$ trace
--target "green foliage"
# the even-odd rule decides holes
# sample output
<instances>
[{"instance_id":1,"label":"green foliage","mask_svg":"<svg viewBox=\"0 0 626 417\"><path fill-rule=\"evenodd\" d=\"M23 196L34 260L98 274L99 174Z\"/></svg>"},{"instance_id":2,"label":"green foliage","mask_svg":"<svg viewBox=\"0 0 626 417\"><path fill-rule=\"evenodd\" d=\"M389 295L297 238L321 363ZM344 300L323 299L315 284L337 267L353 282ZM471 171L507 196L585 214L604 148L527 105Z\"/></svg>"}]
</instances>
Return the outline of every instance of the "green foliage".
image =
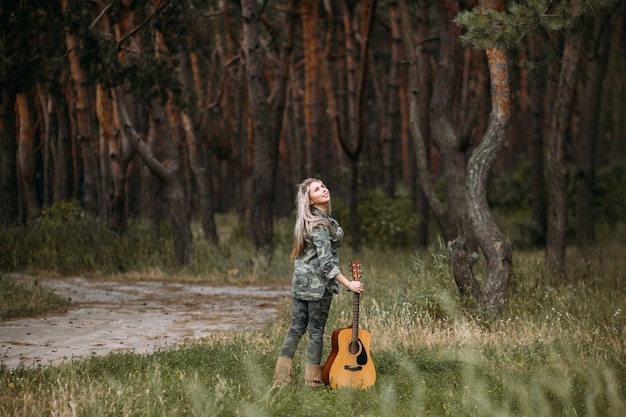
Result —
<instances>
[{"instance_id":1,"label":"green foliage","mask_svg":"<svg viewBox=\"0 0 626 417\"><path fill-rule=\"evenodd\" d=\"M613 5L612 0L597 0L581 2L581 6L577 10L572 8L569 0L562 0L546 2L545 0L528 0L524 1L513 1L507 2L507 10L500 12L493 10L486 10L476 7L469 11L462 12L456 17L455 22L467 30L460 38L466 44L470 44L475 48L481 50L492 47L508 50L522 48L524 39L529 36L534 35L544 36L548 34L563 36L577 30L584 30L585 18L600 13Z\"/></svg>"},{"instance_id":2,"label":"green foliage","mask_svg":"<svg viewBox=\"0 0 626 417\"><path fill-rule=\"evenodd\" d=\"M488 186L488 193L489 205L493 212L501 230L506 233L516 248L521 249L526 249L543 245L546 237L541 234L540 226L532 219L531 208L532 201L531 178L531 167L527 164L521 163L516 166L515 170L509 173L503 172L490 176ZM607 225L613 234L618 225L626 221L626 201L623 193L618 192L626 181L626 162L620 160L599 169L596 175L594 187L594 215L597 226ZM572 228L575 221L575 175L570 175L568 206L570 219L569 223Z\"/></svg>"},{"instance_id":3,"label":"green foliage","mask_svg":"<svg viewBox=\"0 0 626 417\"><path fill-rule=\"evenodd\" d=\"M33 270L54 271L61 274L95 271L106 273L123 272L132 269L139 269L143 266L159 264L168 265L166 260L171 246L171 240L164 236L162 240L145 222L130 222L129 231L123 236L119 236L108 230L104 223L84 212L77 201L66 201L56 203L42 212L32 227L0 231L0 267L6 271L23 270Z\"/></svg>"},{"instance_id":4,"label":"green foliage","mask_svg":"<svg viewBox=\"0 0 626 417\"><path fill-rule=\"evenodd\" d=\"M166 224L155 225L144 219L130 219L126 234L120 235L111 232L101 220L85 213L76 201L58 202L42 212L33 227L0 230L0 271L25 271L33 273L52 273L64 275L79 274L132 274L143 273L158 279L177 274L179 279L186 279L219 282L249 282L261 279L268 281L283 280L292 274L288 256L273 258L269 264L260 265L254 247L247 238L245 226L235 215L217 215L216 221L219 227L220 243L216 245L205 240L197 223L192 224L195 256L190 265L183 269L177 268L173 254L173 240L170 226ZM285 220L277 223L275 248L282 253L291 250L292 221Z\"/></svg>"},{"instance_id":5,"label":"green foliage","mask_svg":"<svg viewBox=\"0 0 626 417\"><path fill-rule=\"evenodd\" d=\"M594 207L596 218L601 221L606 221L613 229L620 222L626 221L626 194L622 191L626 182L626 161L621 160L598 169L594 192Z\"/></svg>"},{"instance_id":6,"label":"green foliage","mask_svg":"<svg viewBox=\"0 0 626 417\"><path fill-rule=\"evenodd\" d=\"M533 220L531 210L532 199L531 180L531 169L530 164L517 164L516 169L510 173L501 172L490 177L488 183L488 197L489 205L494 213L497 222L502 231L507 234L512 243L516 248L525 249L540 246L544 243L546 237L542 235L540 226Z\"/></svg>"},{"instance_id":7,"label":"green foliage","mask_svg":"<svg viewBox=\"0 0 626 417\"><path fill-rule=\"evenodd\" d=\"M415 213L409 196L400 192L397 198L387 198L381 190L363 190L359 195L359 214L361 225L360 230L363 244L370 247L405 248L413 246L419 216ZM349 233L349 225L350 217L346 203L336 198L333 202L333 216L339 220L343 228Z\"/></svg>"},{"instance_id":8,"label":"green foliage","mask_svg":"<svg viewBox=\"0 0 626 417\"><path fill-rule=\"evenodd\" d=\"M41 286L37 280L31 281L18 280L8 277L0 276L0 319L4 320L18 317L33 316L47 312L69 304L69 301L55 293L51 288Z\"/></svg>"},{"instance_id":9,"label":"green foliage","mask_svg":"<svg viewBox=\"0 0 626 417\"><path fill-rule=\"evenodd\" d=\"M24 92L30 90L36 82L45 78L43 61L58 50L56 42L62 32L42 34L42 28L62 27L60 17L60 6L58 2L30 2L4 1L0 9L0 51L0 74L6 87L18 92Z\"/></svg>"}]
</instances>

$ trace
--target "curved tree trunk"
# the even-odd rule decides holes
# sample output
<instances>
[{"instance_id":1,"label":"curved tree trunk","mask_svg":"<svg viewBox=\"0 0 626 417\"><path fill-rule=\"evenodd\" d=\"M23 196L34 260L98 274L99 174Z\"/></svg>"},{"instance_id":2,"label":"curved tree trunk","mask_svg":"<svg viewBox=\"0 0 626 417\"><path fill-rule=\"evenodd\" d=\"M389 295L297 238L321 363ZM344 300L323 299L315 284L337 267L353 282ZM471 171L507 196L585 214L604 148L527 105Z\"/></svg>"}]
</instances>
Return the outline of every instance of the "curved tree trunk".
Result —
<instances>
[{"instance_id":1,"label":"curved tree trunk","mask_svg":"<svg viewBox=\"0 0 626 417\"><path fill-rule=\"evenodd\" d=\"M121 126L128 140L151 172L162 183L167 199L167 207L173 235L175 255L177 264L181 266L187 265L193 260L193 243L185 197L185 192L181 170L181 160L179 147L170 136L169 127L163 106L155 102L151 105L151 121L156 136L164 146L164 159L168 164L160 162L146 143L142 140L130 121L123 98L123 91L119 88L115 88L115 98Z\"/></svg>"},{"instance_id":2,"label":"curved tree trunk","mask_svg":"<svg viewBox=\"0 0 626 417\"><path fill-rule=\"evenodd\" d=\"M444 237L452 237L454 233L450 225L449 215L444 206L437 196L432 181L429 169L427 148L425 143L427 139L423 134L423 126L420 111L423 102L422 95L427 93L422 91L423 85L420 81L420 70L415 42L413 38L413 26L409 16L406 0L400 0L399 5L403 36L403 40L409 63L409 84L411 93L410 104L410 128L414 147L417 169L417 177L426 199L442 230Z\"/></svg>"},{"instance_id":3,"label":"curved tree trunk","mask_svg":"<svg viewBox=\"0 0 626 417\"><path fill-rule=\"evenodd\" d=\"M469 159L467 173L467 191L468 215L479 245L486 259L487 265L487 274L480 299L475 299L479 311L492 315L498 315L504 310L508 296L508 289L512 265L512 245L499 230L487 202L487 182L489 173L506 141L507 131L511 113L511 99L509 83L509 73L505 50L497 48L486 48L491 80L492 109L486 134ZM503 0L481 0L481 8L503 10Z\"/></svg>"}]
</instances>

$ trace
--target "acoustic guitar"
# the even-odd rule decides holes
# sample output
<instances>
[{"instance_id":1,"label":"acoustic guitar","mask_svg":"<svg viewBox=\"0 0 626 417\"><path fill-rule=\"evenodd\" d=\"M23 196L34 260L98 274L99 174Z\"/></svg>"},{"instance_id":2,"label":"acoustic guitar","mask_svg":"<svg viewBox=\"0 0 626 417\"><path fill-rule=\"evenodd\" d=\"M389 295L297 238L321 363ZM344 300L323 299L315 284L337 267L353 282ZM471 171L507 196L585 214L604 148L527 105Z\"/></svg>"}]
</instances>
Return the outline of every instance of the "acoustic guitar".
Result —
<instances>
[{"instance_id":1,"label":"acoustic guitar","mask_svg":"<svg viewBox=\"0 0 626 417\"><path fill-rule=\"evenodd\" d=\"M360 294L354 293L352 326L335 330L332 334L332 349L323 369L322 379L324 383L332 388L349 387L365 389L373 385L376 379L376 372L373 361L369 352L371 340L371 335L367 330L359 329ZM351 260L350 267L353 280L359 281L361 277L361 262Z\"/></svg>"}]
</instances>

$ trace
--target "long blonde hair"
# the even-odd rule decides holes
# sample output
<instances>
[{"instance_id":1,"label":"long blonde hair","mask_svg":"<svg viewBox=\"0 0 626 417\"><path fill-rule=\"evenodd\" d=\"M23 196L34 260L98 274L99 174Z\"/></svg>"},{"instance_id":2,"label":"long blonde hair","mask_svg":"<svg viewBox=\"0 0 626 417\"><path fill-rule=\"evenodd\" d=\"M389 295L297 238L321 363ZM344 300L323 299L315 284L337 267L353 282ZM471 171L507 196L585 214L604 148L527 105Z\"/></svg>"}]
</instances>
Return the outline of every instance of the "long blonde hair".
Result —
<instances>
[{"instance_id":1,"label":"long blonde hair","mask_svg":"<svg viewBox=\"0 0 626 417\"><path fill-rule=\"evenodd\" d=\"M293 248L291 256L292 261L296 259L303 251L305 244L305 236L311 234L314 227L319 224L327 222L327 220L320 216L313 213L309 192L310 185L314 182L324 183L320 180L315 178L308 178L297 186L297 191L295 200L297 213L294 229L294 236ZM331 205L329 201L327 214L331 215Z\"/></svg>"}]
</instances>

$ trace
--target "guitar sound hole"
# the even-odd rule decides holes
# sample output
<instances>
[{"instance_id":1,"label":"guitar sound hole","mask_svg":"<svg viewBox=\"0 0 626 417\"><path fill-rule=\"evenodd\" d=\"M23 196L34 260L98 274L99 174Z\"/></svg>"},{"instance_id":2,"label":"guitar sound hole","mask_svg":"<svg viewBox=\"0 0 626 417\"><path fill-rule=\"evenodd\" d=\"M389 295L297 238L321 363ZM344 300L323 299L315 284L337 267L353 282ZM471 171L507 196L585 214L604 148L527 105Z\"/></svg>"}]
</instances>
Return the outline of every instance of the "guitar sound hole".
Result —
<instances>
[{"instance_id":1,"label":"guitar sound hole","mask_svg":"<svg viewBox=\"0 0 626 417\"><path fill-rule=\"evenodd\" d=\"M350 342L348 351L349 349L350 354L355 355L359 354L360 350L361 350L361 346L359 342Z\"/></svg>"}]
</instances>

